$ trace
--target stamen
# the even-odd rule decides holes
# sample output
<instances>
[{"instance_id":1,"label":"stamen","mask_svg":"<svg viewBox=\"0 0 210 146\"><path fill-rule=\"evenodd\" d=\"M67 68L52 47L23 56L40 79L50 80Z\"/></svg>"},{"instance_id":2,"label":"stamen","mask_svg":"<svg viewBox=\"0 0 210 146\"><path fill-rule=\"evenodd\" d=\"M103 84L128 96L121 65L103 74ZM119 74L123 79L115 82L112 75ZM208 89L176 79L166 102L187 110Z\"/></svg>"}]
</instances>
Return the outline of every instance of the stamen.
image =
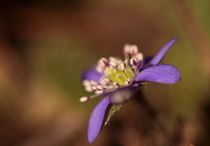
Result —
<instances>
[{"instance_id":1,"label":"stamen","mask_svg":"<svg viewBox=\"0 0 210 146\"><path fill-rule=\"evenodd\" d=\"M105 75L108 75L106 76L113 74L113 73L115 69L113 66L109 66L111 67L105 69L104 71Z\"/></svg>"},{"instance_id":2,"label":"stamen","mask_svg":"<svg viewBox=\"0 0 210 146\"><path fill-rule=\"evenodd\" d=\"M97 64L96 69L99 73L102 73L103 71L103 67L99 65L98 66Z\"/></svg>"},{"instance_id":3,"label":"stamen","mask_svg":"<svg viewBox=\"0 0 210 146\"><path fill-rule=\"evenodd\" d=\"M88 92L92 92L93 91L91 86L85 86L85 90Z\"/></svg>"},{"instance_id":4,"label":"stamen","mask_svg":"<svg viewBox=\"0 0 210 146\"><path fill-rule=\"evenodd\" d=\"M109 86L105 86L105 89L110 90L114 89L114 87L110 85Z\"/></svg>"},{"instance_id":5,"label":"stamen","mask_svg":"<svg viewBox=\"0 0 210 146\"><path fill-rule=\"evenodd\" d=\"M133 56L135 56L138 52L138 47L135 45L131 45L130 48L129 53Z\"/></svg>"},{"instance_id":6,"label":"stamen","mask_svg":"<svg viewBox=\"0 0 210 146\"><path fill-rule=\"evenodd\" d=\"M101 85L105 85L103 86L107 85L110 81L111 80L107 77L102 77L100 80Z\"/></svg>"},{"instance_id":7,"label":"stamen","mask_svg":"<svg viewBox=\"0 0 210 146\"><path fill-rule=\"evenodd\" d=\"M125 82L125 85L129 85L131 82L130 78L129 80L128 78Z\"/></svg>"},{"instance_id":8,"label":"stamen","mask_svg":"<svg viewBox=\"0 0 210 146\"><path fill-rule=\"evenodd\" d=\"M139 61L143 60L143 54L141 53L139 53L135 56L138 60Z\"/></svg>"},{"instance_id":9,"label":"stamen","mask_svg":"<svg viewBox=\"0 0 210 146\"><path fill-rule=\"evenodd\" d=\"M97 90L97 87L96 86L92 86L92 90L95 91Z\"/></svg>"},{"instance_id":10,"label":"stamen","mask_svg":"<svg viewBox=\"0 0 210 146\"><path fill-rule=\"evenodd\" d=\"M139 65L138 60L134 57L133 56L130 60L130 64L133 66L138 66Z\"/></svg>"},{"instance_id":11,"label":"stamen","mask_svg":"<svg viewBox=\"0 0 210 146\"><path fill-rule=\"evenodd\" d=\"M97 94L101 94L105 92L102 90L96 90L95 93Z\"/></svg>"},{"instance_id":12,"label":"stamen","mask_svg":"<svg viewBox=\"0 0 210 146\"><path fill-rule=\"evenodd\" d=\"M98 62L97 67L96 65L96 70L101 73L105 70L105 68L109 66L109 61L105 58L101 58Z\"/></svg>"},{"instance_id":13,"label":"stamen","mask_svg":"<svg viewBox=\"0 0 210 146\"><path fill-rule=\"evenodd\" d=\"M117 65L116 62L110 61L110 65L114 67Z\"/></svg>"},{"instance_id":14,"label":"stamen","mask_svg":"<svg viewBox=\"0 0 210 146\"><path fill-rule=\"evenodd\" d=\"M100 85L98 85L95 87L99 90L102 90L104 88Z\"/></svg>"},{"instance_id":15,"label":"stamen","mask_svg":"<svg viewBox=\"0 0 210 146\"><path fill-rule=\"evenodd\" d=\"M128 44L127 43L124 47L123 52L125 56L129 54L130 45Z\"/></svg>"},{"instance_id":16,"label":"stamen","mask_svg":"<svg viewBox=\"0 0 210 146\"><path fill-rule=\"evenodd\" d=\"M124 50L123 51L126 58L130 55L133 56L137 55L138 51L138 47L135 45L131 45L127 44L124 46Z\"/></svg>"},{"instance_id":17,"label":"stamen","mask_svg":"<svg viewBox=\"0 0 210 146\"><path fill-rule=\"evenodd\" d=\"M84 80L83 83L84 86L89 86L90 85L90 81L88 80Z\"/></svg>"},{"instance_id":18,"label":"stamen","mask_svg":"<svg viewBox=\"0 0 210 146\"><path fill-rule=\"evenodd\" d=\"M89 98L86 96L80 98L80 102L84 102L88 101Z\"/></svg>"},{"instance_id":19,"label":"stamen","mask_svg":"<svg viewBox=\"0 0 210 146\"><path fill-rule=\"evenodd\" d=\"M102 58L101 61L103 62L104 66L109 66L109 62L106 58Z\"/></svg>"},{"instance_id":20,"label":"stamen","mask_svg":"<svg viewBox=\"0 0 210 146\"><path fill-rule=\"evenodd\" d=\"M97 85L99 84L95 81L91 80L90 83L90 85L95 86L93 85Z\"/></svg>"},{"instance_id":21,"label":"stamen","mask_svg":"<svg viewBox=\"0 0 210 146\"><path fill-rule=\"evenodd\" d=\"M120 86L117 82L113 82L114 87L119 87Z\"/></svg>"},{"instance_id":22,"label":"stamen","mask_svg":"<svg viewBox=\"0 0 210 146\"><path fill-rule=\"evenodd\" d=\"M91 99L93 99L99 96L101 96L101 94L95 94L91 96L84 96L80 98L80 102L86 102Z\"/></svg>"}]
</instances>

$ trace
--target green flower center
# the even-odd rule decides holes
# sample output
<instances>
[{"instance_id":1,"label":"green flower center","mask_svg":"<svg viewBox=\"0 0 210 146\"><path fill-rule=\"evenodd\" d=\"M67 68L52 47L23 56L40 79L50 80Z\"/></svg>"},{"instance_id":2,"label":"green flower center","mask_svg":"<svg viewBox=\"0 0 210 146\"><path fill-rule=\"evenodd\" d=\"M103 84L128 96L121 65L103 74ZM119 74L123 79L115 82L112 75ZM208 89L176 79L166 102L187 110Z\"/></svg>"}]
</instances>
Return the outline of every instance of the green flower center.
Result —
<instances>
[{"instance_id":1,"label":"green flower center","mask_svg":"<svg viewBox=\"0 0 210 146\"><path fill-rule=\"evenodd\" d=\"M111 80L112 84L116 84L116 83L121 86L127 86L134 78L136 74L135 72L130 66L126 65L125 66L123 70L121 69L117 69L117 68L112 66L108 67L105 71L105 75Z\"/></svg>"}]
</instances>

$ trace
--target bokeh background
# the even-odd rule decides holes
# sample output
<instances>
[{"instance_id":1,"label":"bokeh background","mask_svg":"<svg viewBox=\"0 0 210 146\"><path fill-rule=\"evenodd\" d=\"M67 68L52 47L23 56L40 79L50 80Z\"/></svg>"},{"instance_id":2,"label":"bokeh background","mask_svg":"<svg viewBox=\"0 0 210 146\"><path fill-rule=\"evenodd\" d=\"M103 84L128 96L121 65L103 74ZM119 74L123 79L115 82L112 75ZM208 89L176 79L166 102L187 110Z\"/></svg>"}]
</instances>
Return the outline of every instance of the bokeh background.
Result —
<instances>
[{"instance_id":1,"label":"bokeh background","mask_svg":"<svg viewBox=\"0 0 210 146\"><path fill-rule=\"evenodd\" d=\"M159 128L154 129L149 126L143 131L145 123L151 123L152 119L147 119L143 111L135 102L131 101L123 106L120 112L116 113L108 126L104 128L100 135L92 146L163 146L164 141L169 141L164 145L189 146L205 146L210 145L210 101L209 84L210 50L209 46L210 26L209 20L210 8L209 0L193 0L116 0L0 0L0 146L83 146L88 145L86 133L89 115L96 104L100 99L96 99L84 104L78 101L81 96L87 95L82 86L80 76L82 71L88 68L101 57L116 56L122 56L122 49L125 43L136 44L145 55L154 55L166 42L179 35L180 39L172 48L162 62L174 65L181 71L182 81L174 85L164 85L151 83L144 86L142 90L148 102L159 114L159 118L167 134ZM169 139L166 135L172 135Z\"/></svg>"}]
</instances>

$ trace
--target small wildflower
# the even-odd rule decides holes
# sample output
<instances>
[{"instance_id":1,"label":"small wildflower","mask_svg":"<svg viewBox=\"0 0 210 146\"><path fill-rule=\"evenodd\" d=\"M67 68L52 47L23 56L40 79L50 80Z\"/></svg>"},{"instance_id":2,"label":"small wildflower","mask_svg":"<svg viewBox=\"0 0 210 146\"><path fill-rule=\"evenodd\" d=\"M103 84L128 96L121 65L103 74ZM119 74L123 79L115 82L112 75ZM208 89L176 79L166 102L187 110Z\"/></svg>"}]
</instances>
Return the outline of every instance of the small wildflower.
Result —
<instances>
[{"instance_id":1,"label":"small wildflower","mask_svg":"<svg viewBox=\"0 0 210 146\"><path fill-rule=\"evenodd\" d=\"M106 113L109 112L109 107L113 105L120 105L125 102L132 98L137 88L143 84L143 82L153 82L167 84L174 84L180 80L180 72L174 67L170 65L166 64L159 64L171 46L176 42L177 38L170 40L153 58L144 57L142 53L140 53L138 48L136 45L132 45L126 44L123 50L124 56L125 56L124 60L115 57L105 58L100 59L97 64L94 68L87 71L83 74L83 84L87 92L93 93L93 96L85 96L80 98L80 102L86 102L91 99L95 98L99 96L105 96L94 109L90 117L88 131L88 139L90 144L96 139L99 134L104 122ZM118 108L114 111L120 110Z\"/></svg>"}]
</instances>

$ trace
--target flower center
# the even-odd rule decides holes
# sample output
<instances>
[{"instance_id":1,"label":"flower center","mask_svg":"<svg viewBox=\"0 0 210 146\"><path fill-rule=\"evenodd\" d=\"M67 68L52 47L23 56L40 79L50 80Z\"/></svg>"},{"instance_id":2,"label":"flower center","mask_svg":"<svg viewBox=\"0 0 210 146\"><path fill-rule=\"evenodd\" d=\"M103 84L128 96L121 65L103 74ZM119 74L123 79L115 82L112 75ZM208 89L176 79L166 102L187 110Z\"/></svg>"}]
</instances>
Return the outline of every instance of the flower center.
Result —
<instances>
[{"instance_id":1,"label":"flower center","mask_svg":"<svg viewBox=\"0 0 210 146\"><path fill-rule=\"evenodd\" d=\"M107 68L104 72L105 76L108 77L113 85L115 84L121 86L126 86L134 79L135 75L135 70L133 69L128 65L123 63L124 64L119 64L119 65L115 67L116 66L111 66Z\"/></svg>"},{"instance_id":2,"label":"flower center","mask_svg":"<svg viewBox=\"0 0 210 146\"><path fill-rule=\"evenodd\" d=\"M102 94L105 93L111 92L121 87L123 87L131 85L135 77L138 73L139 71L138 69L143 57L142 53L138 52L138 50L137 46L133 45L125 45L123 52L124 52L125 59L123 60L120 59L115 57L110 57L109 59L103 58L101 58L98 62L96 66L96 70L103 75L100 80L99 82L86 80L83 81L86 91L95 93L96 95L91 96L87 96L80 98L81 102L85 102L86 101Z\"/></svg>"}]
</instances>

